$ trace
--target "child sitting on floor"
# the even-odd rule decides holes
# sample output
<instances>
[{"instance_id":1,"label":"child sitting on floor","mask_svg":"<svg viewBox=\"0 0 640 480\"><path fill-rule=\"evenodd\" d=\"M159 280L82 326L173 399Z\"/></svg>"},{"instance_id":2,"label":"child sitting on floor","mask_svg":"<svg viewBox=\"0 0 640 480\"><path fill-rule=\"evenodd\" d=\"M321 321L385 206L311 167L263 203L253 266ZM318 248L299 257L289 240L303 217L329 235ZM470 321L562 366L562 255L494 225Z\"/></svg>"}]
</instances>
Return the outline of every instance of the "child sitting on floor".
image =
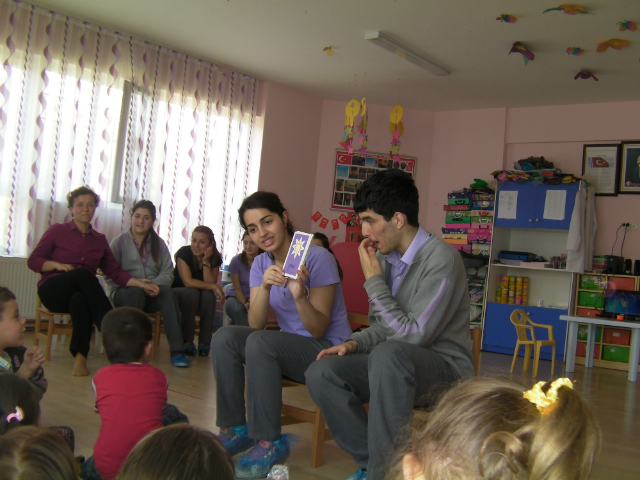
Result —
<instances>
[{"instance_id":1,"label":"child sitting on floor","mask_svg":"<svg viewBox=\"0 0 640 480\"><path fill-rule=\"evenodd\" d=\"M15 429L0 438L0 476L4 479L70 480L78 480L77 466L70 448L59 434L49 429L44 429L33 426L28 426Z\"/></svg>"},{"instance_id":2,"label":"child sitting on floor","mask_svg":"<svg viewBox=\"0 0 640 480\"><path fill-rule=\"evenodd\" d=\"M137 444L125 461L118 476L118 480L159 480L182 479L232 480L235 478L233 464L230 456L215 435L209 431L183 424L170 426L150 433Z\"/></svg>"},{"instance_id":3,"label":"child sitting on floor","mask_svg":"<svg viewBox=\"0 0 640 480\"><path fill-rule=\"evenodd\" d=\"M23 346L24 342L25 319L20 315L15 295L8 289L0 286L0 370L12 372L32 382L39 388L41 396L46 391L48 384L41 366L45 359L41 349L36 346L28 349Z\"/></svg>"},{"instance_id":4,"label":"child sitting on floor","mask_svg":"<svg viewBox=\"0 0 640 480\"><path fill-rule=\"evenodd\" d=\"M39 425L40 421L40 392L31 382L11 373L0 371L0 436L17 427Z\"/></svg>"},{"instance_id":5,"label":"child sitting on floor","mask_svg":"<svg viewBox=\"0 0 640 480\"><path fill-rule=\"evenodd\" d=\"M83 464L82 471L84 480L103 478L109 480L115 478L123 462L136 443L149 432L168 424L188 421L187 417L180 413L175 406L167 404L167 379L162 371L148 364L152 353L152 325L147 315L140 310L128 307L121 307L110 311L102 320L102 337L107 356L112 365L100 369L92 380L96 397L95 410L100 414L102 423L98 438L94 447L94 455Z\"/></svg>"},{"instance_id":6,"label":"child sitting on floor","mask_svg":"<svg viewBox=\"0 0 640 480\"><path fill-rule=\"evenodd\" d=\"M582 480L588 478L599 451L601 435L595 418L582 398L573 388L570 380L565 378L558 379L552 383L539 382L530 390L520 384L501 379L483 378L463 382L445 393L426 421L414 430L407 453L388 477L395 480L456 479L544 480L549 479Z\"/></svg>"}]
</instances>

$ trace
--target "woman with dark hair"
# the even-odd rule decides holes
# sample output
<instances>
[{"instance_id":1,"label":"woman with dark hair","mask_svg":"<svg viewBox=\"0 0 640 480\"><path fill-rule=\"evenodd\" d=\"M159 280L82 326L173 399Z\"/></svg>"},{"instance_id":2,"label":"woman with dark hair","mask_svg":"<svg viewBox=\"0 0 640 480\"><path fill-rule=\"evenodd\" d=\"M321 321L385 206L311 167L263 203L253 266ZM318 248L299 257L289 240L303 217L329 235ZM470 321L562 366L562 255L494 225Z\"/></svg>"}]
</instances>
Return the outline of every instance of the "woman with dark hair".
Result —
<instances>
[{"instance_id":1,"label":"woman with dark hair","mask_svg":"<svg viewBox=\"0 0 640 480\"><path fill-rule=\"evenodd\" d=\"M330 247L329 239L326 235L320 232L315 232L313 235L312 244L321 247L325 249L329 252L335 257L334 253ZM340 279L341 281L343 278L343 274L342 269L337 259L336 258L336 263Z\"/></svg>"},{"instance_id":2,"label":"woman with dark hair","mask_svg":"<svg viewBox=\"0 0 640 480\"><path fill-rule=\"evenodd\" d=\"M97 268L116 285L143 288L144 282L123 271L111 252L106 237L92 228L91 221L99 202L99 196L88 187L84 186L71 191L66 197L72 220L64 224L54 224L44 234L28 259L28 268L42 275L38 285L38 296L46 308L55 312L69 312L73 327L69 350L76 360L71 375L78 376L85 376L89 374L86 364L93 324L100 329L102 318L112 307L96 276Z\"/></svg>"},{"instance_id":3,"label":"woman with dark hair","mask_svg":"<svg viewBox=\"0 0 640 480\"><path fill-rule=\"evenodd\" d=\"M175 254L176 263L172 287L179 300L182 322L183 349L186 354L192 356L198 355L203 356L209 356L216 305L216 295L224 304L224 293L217 283L218 279L219 267L222 263L222 258L217 249L213 231L208 227L201 225L195 227L192 234L190 246L181 247ZM197 351L194 344L195 328L196 324L195 319L196 313L200 319L200 329Z\"/></svg>"},{"instance_id":4,"label":"woman with dark hair","mask_svg":"<svg viewBox=\"0 0 640 480\"><path fill-rule=\"evenodd\" d=\"M250 306L250 291L249 282L251 269L255 257L263 252L254 242L247 231L245 231L242 238L243 246L243 251L232 259L229 265L229 271L231 275L232 286L226 293L227 301L225 305L225 312L233 321L235 325L245 326L249 326L248 319L248 313Z\"/></svg>"},{"instance_id":5,"label":"woman with dark hair","mask_svg":"<svg viewBox=\"0 0 640 480\"><path fill-rule=\"evenodd\" d=\"M169 251L165 243L152 228L156 218L156 207L150 200L140 200L130 209L131 223L130 229L115 237L110 244L111 251L124 270L133 276L144 279L140 286L124 287L108 280L110 298L116 307L128 306L152 313L160 311L171 353L171 363L177 367L189 367L190 359L184 355L180 319L179 301L171 286L173 279L173 265Z\"/></svg>"},{"instance_id":6,"label":"woman with dark hair","mask_svg":"<svg viewBox=\"0 0 640 480\"><path fill-rule=\"evenodd\" d=\"M292 241L294 229L287 212L275 193L258 191L244 200L239 210L240 225L245 228L256 245L266 252L254 259L250 275L250 297L251 307L248 312L249 327L227 326L217 331L212 338L214 375L216 380L217 424L221 428L219 437L231 456L251 448L239 461L236 471L237 478L260 478L266 476L274 464L283 463L290 453L290 445L286 436L281 436L282 375L299 382L305 382L304 373L322 349L342 343L351 334L335 259L329 252L314 245L309 247L305 265L298 270L296 280L286 278L282 268ZM270 306L275 311L281 331L265 330ZM246 374L248 425L245 421L245 376Z\"/></svg>"}]
</instances>

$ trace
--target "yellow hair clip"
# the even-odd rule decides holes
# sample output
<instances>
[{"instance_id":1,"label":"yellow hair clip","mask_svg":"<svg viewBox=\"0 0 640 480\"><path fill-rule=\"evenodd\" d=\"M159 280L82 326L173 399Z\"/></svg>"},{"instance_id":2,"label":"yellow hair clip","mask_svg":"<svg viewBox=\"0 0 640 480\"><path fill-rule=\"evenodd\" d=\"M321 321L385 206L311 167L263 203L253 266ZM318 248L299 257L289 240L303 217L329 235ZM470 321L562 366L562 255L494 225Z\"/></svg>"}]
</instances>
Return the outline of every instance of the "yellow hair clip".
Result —
<instances>
[{"instance_id":1,"label":"yellow hair clip","mask_svg":"<svg viewBox=\"0 0 640 480\"><path fill-rule=\"evenodd\" d=\"M524 393L523 396L536 406L542 415L550 413L558 399L558 389L564 386L569 388L573 388L572 382L567 378L557 378L551 385L546 394L543 392L542 388L547 382L542 381L535 384L532 389Z\"/></svg>"}]
</instances>

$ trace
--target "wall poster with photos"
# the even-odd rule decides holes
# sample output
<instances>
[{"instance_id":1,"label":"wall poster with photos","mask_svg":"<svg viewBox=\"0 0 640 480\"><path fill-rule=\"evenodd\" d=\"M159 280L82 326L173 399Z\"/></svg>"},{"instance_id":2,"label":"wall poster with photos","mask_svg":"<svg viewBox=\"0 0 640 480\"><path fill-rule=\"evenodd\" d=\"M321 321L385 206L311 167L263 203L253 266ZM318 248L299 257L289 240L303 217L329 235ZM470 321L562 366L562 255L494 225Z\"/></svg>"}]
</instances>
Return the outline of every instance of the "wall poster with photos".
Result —
<instances>
[{"instance_id":1,"label":"wall poster with photos","mask_svg":"<svg viewBox=\"0 0 640 480\"><path fill-rule=\"evenodd\" d=\"M388 154L374 153L369 152L362 154L358 152L348 153L347 151L338 149L336 152L334 182L333 184L331 210L353 211L352 199L360 185L371 176L380 170L389 169L399 169L408 173L415 179L416 157L400 156L400 160L391 160Z\"/></svg>"}]
</instances>

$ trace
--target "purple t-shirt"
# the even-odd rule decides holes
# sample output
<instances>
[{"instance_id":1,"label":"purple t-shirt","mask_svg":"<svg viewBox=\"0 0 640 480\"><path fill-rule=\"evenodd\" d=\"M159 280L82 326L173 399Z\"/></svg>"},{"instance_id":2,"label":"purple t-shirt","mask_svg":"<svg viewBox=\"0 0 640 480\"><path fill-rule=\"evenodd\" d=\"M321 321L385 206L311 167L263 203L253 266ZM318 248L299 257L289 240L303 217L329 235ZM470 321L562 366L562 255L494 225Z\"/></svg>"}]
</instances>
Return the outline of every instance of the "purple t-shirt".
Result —
<instances>
[{"instance_id":1,"label":"purple t-shirt","mask_svg":"<svg viewBox=\"0 0 640 480\"><path fill-rule=\"evenodd\" d=\"M251 269L243 264L240 258L240 254L239 254L232 258L228 269L231 274L239 274L239 279L244 295L247 300L250 298L250 273ZM227 292L225 296L230 297L235 296L235 290L232 285Z\"/></svg>"},{"instance_id":2,"label":"purple t-shirt","mask_svg":"<svg viewBox=\"0 0 640 480\"><path fill-rule=\"evenodd\" d=\"M306 266L310 273L306 281L306 287L310 289L330 285L335 285L336 289L331 312L330 325L324 337L336 345L341 343L352 334L348 321L341 283L338 272L336 261L333 255L322 247L311 245L306 260ZM301 321L293 298L288 288L271 286L269 303L275 312L282 331L308 337L313 337L306 329ZM264 252L255 259L251 269L250 282L250 287L259 287L262 283L264 271L275 262Z\"/></svg>"}]
</instances>

